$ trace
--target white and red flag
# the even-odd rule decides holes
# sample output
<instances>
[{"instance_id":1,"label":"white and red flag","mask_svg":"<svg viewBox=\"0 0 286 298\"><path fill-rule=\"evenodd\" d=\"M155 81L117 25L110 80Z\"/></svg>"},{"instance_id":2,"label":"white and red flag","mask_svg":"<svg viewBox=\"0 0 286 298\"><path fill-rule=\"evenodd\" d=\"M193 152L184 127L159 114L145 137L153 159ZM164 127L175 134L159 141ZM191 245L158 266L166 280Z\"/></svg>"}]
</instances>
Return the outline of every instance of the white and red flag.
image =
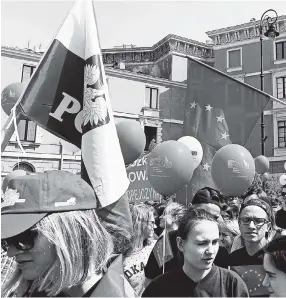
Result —
<instances>
[{"instance_id":1,"label":"white and red flag","mask_svg":"<svg viewBox=\"0 0 286 298\"><path fill-rule=\"evenodd\" d=\"M81 148L82 152L82 175L94 188L101 207L109 205L115 202L125 193L129 184L113 117L102 58L93 2L89 0L77 0L74 5L49 48L40 62L27 87L21 99L20 106L25 115L50 132Z\"/></svg>"}]
</instances>

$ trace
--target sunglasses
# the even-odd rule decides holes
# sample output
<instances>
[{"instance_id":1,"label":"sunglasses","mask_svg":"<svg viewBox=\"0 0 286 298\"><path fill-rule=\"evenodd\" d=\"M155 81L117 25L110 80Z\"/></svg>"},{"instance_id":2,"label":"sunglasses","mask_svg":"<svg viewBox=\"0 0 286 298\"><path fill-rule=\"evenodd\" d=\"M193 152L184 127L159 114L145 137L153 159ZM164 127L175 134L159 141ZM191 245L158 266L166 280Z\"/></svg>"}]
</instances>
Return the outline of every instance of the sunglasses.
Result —
<instances>
[{"instance_id":1,"label":"sunglasses","mask_svg":"<svg viewBox=\"0 0 286 298\"><path fill-rule=\"evenodd\" d=\"M2 240L1 241L1 246L3 250L7 252L8 248L13 245L13 246L19 250L26 251L27 251L33 248L35 244L35 240L38 235L38 233L37 229L30 229L20 234L13 237Z\"/></svg>"},{"instance_id":2,"label":"sunglasses","mask_svg":"<svg viewBox=\"0 0 286 298\"><path fill-rule=\"evenodd\" d=\"M256 218L246 217L242 217L244 218L239 218L240 222L244 225L249 225L253 220L253 222L256 226L260 226L268 222L268 220L264 218Z\"/></svg>"}]
</instances>

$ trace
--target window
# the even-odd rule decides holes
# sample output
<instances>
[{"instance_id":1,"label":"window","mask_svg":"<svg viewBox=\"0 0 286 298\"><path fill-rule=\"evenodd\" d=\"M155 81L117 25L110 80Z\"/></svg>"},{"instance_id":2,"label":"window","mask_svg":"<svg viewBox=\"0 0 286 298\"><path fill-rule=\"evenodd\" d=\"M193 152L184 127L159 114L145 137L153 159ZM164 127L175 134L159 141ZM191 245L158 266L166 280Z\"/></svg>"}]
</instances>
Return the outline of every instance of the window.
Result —
<instances>
[{"instance_id":1,"label":"window","mask_svg":"<svg viewBox=\"0 0 286 298\"><path fill-rule=\"evenodd\" d=\"M27 172L31 172L31 173L35 172L35 169L33 165L27 162L20 162L18 163L14 166L13 171L18 170L20 169L25 171Z\"/></svg>"},{"instance_id":2,"label":"window","mask_svg":"<svg viewBox=\"0 0 286 298\"><path fill-rule=\"evenodd\" d=\"M158 109L158 96L159 92L158 88L156 88L146 87L145 92L145 106L152 109Z\"/></svg>"},{"instance_id":3,"label":"window","mask_svg":"<svg viewBox=\"0 0 286 298\"><path fill-rule=\"evenodd\" d=\"M35 122L32 121L27 119L21 119L18 125L18 133L19 135L20 141L35 142L36 134L36 126Z\"/></svg>"},{"instance_id":4,"label":"window","mask_svg":"<svg viewBox=\"0 0 286 298\"><path fill-rule=\"evenodd\" d=\"M242 50L240 47L239 49L229 50L227 52L227 68L241 68L242 66Z\"/></svg>"},{"instance_id":5,"label":"window","mask_svg":"<svg viewBox=\"0 0 286 298\"><path fill-rule=\"evenodd\" d=\"M30 78L32 75L36 67L35 66L27 65L23 65L22 71L22 75L21 82L26 82L30 80Z\"/></svg>"},{"instance_id":6,"label":"window","mask_svg":"<svg viewBox=\"0 0 286 298\"><path fill-rule=\"evenodd\" d=\"M279 60L286 59L286 41L281 41L283 42L277 42L276 45L276 60Z\"/></svg>"},{"instance_id":7,"label":"window","mask_svg":"<svg viewBox=\"0 0 286 298\"><path fill-rule=\"evenodd\" d=\"M150 144L152 141L153 139L156 143L157 137L157 127L155 127L145 126L144 129L145 134L146 138L146 142L145 151L149 149Z\"/></svg>"},{"instance_id":8,"label":"window","mask_svg":"<svg viewBox=\"0 0 286 298\"><path fill-rule=\"evenodd\" d=\"M277 89L277 97L278 99L282 99L286 98L286 77L280 77L276 79Z\"/></svg>"},{"instance_id":9,"label":"window","mask_svg":"<svg viewBox=\"0 0 286 298\"><path fill-rule=\"evenodd\" d=\"M286 147L286 120L284 121L278 121L278 146L279 148L283 148Z\"/></svg>"}]
</instances>

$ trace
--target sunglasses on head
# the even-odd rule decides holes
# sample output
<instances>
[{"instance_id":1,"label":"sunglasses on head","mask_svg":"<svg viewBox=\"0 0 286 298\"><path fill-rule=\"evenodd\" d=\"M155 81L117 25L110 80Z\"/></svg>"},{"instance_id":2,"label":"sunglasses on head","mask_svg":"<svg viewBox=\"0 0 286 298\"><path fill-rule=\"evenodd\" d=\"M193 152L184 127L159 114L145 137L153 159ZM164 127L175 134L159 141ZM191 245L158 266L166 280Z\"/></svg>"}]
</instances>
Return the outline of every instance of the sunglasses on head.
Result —
<instances>
[{"instance_id":1,"label":"sunglasses on head","mask_svg":"<svg viewBox=\"0 0 286 298\"><path fill-rule=\"evenodd\" d=\"M37 229L33 228L35 229L30 229L20 234L13 237L1 240L1 246L4 251L7 251L10 246L13 246L19 250L26 251L32 249L34 246L36 237L38 236L38 232Z\"/></svg>"}]
</instances>

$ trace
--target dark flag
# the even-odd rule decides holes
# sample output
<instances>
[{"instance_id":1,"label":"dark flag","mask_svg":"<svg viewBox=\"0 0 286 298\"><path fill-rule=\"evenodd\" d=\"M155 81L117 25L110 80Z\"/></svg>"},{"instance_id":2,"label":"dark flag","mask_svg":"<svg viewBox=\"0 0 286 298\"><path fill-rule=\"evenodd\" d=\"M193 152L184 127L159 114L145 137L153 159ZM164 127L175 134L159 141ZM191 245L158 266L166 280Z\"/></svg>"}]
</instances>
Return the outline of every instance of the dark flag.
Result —
<instances>
[{"instance_id":1,"label":"dark flag","mask_svg":"<svg viewBox=\"0 0 286 298\"><path fill-rule=\"evenodd\" d=\"M199 61L189 58L188 65L188 70L187 91L185 105L184 130L184 135L189 136L193 136L199 140L203 148L203 158L201 163L195 171L188 188L188 198L192 198L197 191L203 187L208 186L216 188L211 176L211 166L213 157L217 150L225 145L233 143L245 146L257 122L259 121L261 113L269 102L270 96L246 84L242 83L223 73Z\"/></svg>"}]
</instances>

